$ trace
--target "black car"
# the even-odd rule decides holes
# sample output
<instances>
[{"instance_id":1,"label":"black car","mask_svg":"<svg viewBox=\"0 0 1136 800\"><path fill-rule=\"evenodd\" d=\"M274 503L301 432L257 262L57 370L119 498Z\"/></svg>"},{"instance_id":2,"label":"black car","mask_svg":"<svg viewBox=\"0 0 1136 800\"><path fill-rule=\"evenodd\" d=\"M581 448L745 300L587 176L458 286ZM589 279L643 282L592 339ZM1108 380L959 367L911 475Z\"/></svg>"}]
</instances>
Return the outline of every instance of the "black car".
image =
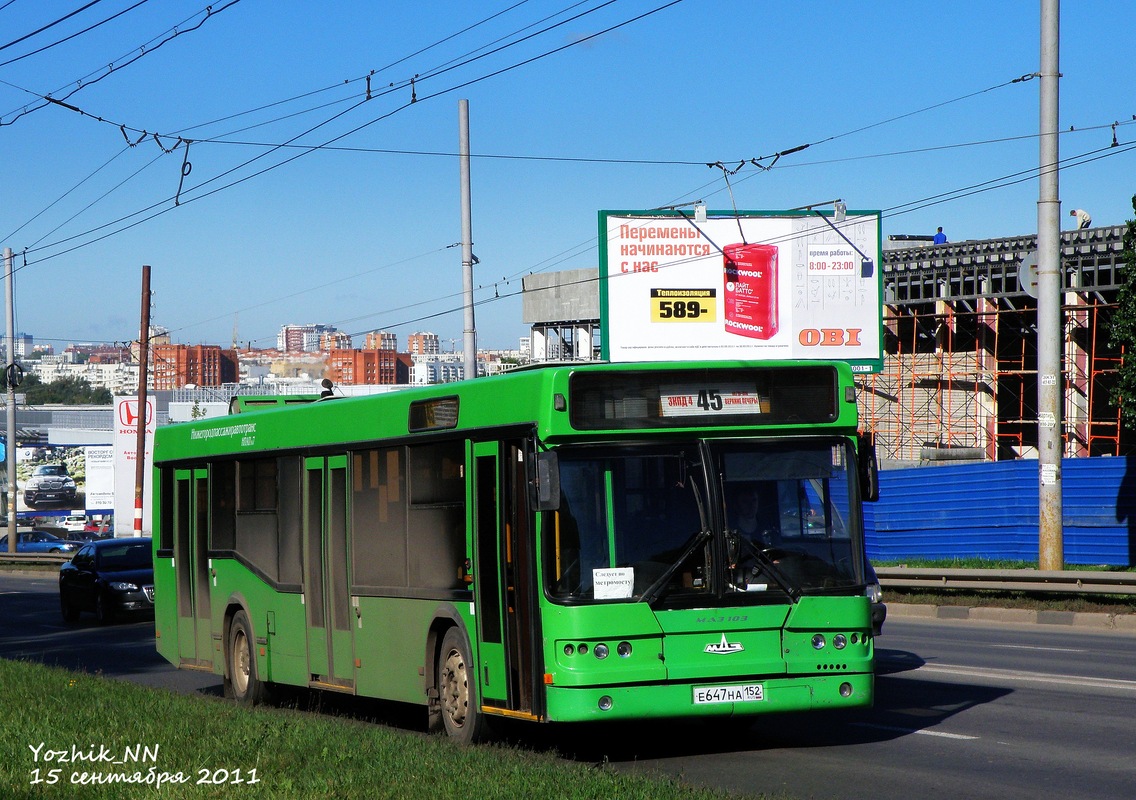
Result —
<instances>
[{"instance_id":1,"label":"black car","mask_svg":"<svg viewBox=\"0 0 1136 800\"><path fill-rule=\"evenodd\" d=\"M150 538L121 538L90 542L81 547L71 560L60 567L59 581L61 613L67 622L75 622L82 611L93 611L100 623L110 623L120 613L153 613L153 562Z\"/></svg>"},{"instance_id":2,"label":"black car","mask_svg":"<svg viewBox=\"0 0 1136 800\"><path fill-rule=\"evenodd\" d=\"M27 481L24 488L24 500L26 505L31 506L50 503L72 503L76 500L77 488L75 481L68 473L66 466L62 464L42 464L35 467L31 476Z\"/></svg>"}]
</instances>

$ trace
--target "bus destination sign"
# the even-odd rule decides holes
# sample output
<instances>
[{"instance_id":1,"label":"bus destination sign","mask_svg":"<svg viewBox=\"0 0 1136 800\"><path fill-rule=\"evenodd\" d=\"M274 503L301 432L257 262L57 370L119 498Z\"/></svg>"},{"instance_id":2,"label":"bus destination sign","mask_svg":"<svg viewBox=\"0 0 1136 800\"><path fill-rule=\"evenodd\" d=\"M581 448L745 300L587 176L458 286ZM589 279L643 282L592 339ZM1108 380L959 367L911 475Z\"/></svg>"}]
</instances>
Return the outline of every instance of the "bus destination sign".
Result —
<instances>
[{"instance_id":1,"label":"bus destination sign","mask_svg":"<svg viewBox=\"0 0 1136 800\"><path fill-rule=\"evenodd\" d=\"M674 417L741 414L760 415L769 411L769 398L767 394L759 393L753 385L733 383L712 385L677 385L660 387L660 411L662 417Z\"/></svg>"}]
</instances>

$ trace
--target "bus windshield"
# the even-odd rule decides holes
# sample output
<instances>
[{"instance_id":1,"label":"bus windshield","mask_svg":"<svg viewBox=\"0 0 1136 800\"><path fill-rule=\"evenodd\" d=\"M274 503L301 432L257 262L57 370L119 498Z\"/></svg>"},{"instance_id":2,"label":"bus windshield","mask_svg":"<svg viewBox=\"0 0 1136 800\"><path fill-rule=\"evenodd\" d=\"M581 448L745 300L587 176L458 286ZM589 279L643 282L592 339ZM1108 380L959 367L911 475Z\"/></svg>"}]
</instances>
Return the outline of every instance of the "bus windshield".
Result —
<instances>
[{"instance_id":1,"label":"bus windshield","mask_svg":"<svg viewBox=\"0 0 1136 800\"><path fill-rule=\"evenodd\" d=\"M802 594L855 593L863 584L857 517L852 499L854 455L849 443L841 439L778 441L748 439L682 443L668 446L568 447L559 449L560 510L546 513L543 540L545 587L551 599L568 603L644 601L669 607L785 602Z\"/></svg>"}]
</instances>

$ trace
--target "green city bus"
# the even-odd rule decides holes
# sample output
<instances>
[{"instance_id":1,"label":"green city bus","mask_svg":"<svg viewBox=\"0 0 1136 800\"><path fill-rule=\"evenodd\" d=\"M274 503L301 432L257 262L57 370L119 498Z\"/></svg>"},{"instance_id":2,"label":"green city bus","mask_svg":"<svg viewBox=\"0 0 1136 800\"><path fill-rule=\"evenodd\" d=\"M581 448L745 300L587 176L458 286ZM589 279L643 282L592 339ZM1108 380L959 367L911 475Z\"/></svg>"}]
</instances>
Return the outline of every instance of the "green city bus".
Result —
<instances>
[{"instance_id":1,"label":"green city bus","mask_svg":"<svg viewBox=\"0 0 1136 800\"><path fill-rule=\"evenodd\" d=\"M162 426L155 435L153 523L157 650L174 665L220 674L226 695L249 705L264 700L274 685L297 686L424 705L429 726L464 742L483 738L494 717L550 722L729 716L871 705L873 698L873 640L860 502L875 495L875 452L857 432L856 392L850 367L842 362L712 362L549 365L481 379L366 396L288 404L242 399L228 416Z\"/></svg>"}]
</instances>

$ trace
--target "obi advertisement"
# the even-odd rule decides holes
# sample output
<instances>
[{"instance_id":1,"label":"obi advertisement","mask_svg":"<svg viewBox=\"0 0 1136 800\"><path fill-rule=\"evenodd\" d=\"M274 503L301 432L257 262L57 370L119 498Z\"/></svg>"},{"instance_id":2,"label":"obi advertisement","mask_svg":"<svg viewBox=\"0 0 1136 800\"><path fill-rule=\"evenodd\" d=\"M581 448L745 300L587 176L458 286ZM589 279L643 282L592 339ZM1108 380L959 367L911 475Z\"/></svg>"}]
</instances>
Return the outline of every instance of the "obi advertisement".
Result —
<instances>
[{"instance_id":1,"label":"obi advertisement","mask_svg":"<svg viewBox=\"0 0 1136 800\"><path fill-rule=\"evenodd\" d=\"M660 212L600 212L600 295L604 358L613 361L728 359L807 359L848 361L855 371L870 372L882 369L882 284L880 272L880 213L850 211L838 218L832 210L780 212L708 212L701 214L685 210Z\"/></svg>"}]
</instances>

